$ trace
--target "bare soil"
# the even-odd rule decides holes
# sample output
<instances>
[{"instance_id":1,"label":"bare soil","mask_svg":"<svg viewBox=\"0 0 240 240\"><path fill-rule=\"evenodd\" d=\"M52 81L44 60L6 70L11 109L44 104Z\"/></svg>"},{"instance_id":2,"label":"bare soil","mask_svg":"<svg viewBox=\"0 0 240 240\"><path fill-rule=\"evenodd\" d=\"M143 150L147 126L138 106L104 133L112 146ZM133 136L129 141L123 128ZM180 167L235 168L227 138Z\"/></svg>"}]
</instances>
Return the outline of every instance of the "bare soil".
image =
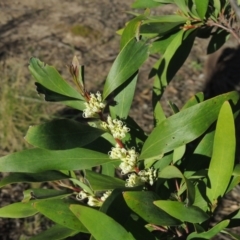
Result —
<instances>
[{"instance_id":1,"label":"bare soil","mask_svg":"<svg viewBox=\"0 0 240 240\"><path fill-rule=\"evenodd\" d=\"M125 0L103 0L99 1L93 0L44 0L40 1L34 0L23 0L19 1L11 0L6 1L0 1L0 34L1 38L0 47L0 63L11 70L10 66L17 65L21 70L26 81L21 84L32 84L34 89L33 79L27 69L28 62L30 57L36 57L47 64L55 66L63 75L66 79L70 79L66 66L70 64L74 54L78 57L81 64L85 66L85 77L88 90L94 92L102 89L102 84L113 62L119 51L119 43L120 37L116 34L116 30L121 29L130 17L125 11L130 10L130 6L133 1ZM180 107L192 96L197 92L202 91L205 85L204 64L206 57L206 47L207 41L198 40L195 44L192 52L186 62L168 88L162 101L164 108L168 114L171 112L166 100L170 100ZM131 115L148 133L152 129L151 102L151 88L152 80L148 78L148 74L152 65L156 59L150 57L149 61L142 67L134 101L133 107L131 111ZM24 239L44 229L44 222L40 219L31 218L28 222L20 220L16 221L9 219L0 219L0 239ZM25 184L12 185L0 190L0 207L22 199L22 191L29 186ZM235 193L234 198L230 197L224 209L230 206L231 210L238 208L238 200L232 200L240 197ZM168 7L158 11L165 14L171 12L172 7Z\"/></svg>"}]
</instances>

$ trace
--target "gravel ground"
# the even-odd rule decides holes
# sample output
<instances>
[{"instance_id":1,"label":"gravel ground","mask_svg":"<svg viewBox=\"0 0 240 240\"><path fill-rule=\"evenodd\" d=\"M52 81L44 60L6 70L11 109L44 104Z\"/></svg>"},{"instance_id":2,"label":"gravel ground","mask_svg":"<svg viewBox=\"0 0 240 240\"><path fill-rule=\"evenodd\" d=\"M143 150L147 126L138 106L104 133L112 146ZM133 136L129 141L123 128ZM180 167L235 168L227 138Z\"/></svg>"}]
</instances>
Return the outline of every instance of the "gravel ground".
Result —
<instances>
[{"instance_id":1,"label":"gravel ground","mask_svg":"<svg viewBox=\"0 0 240 240\"><path fill-rule=\"evenodd\" d=\"M27 83L32 80L27 68L29 58L33 56L59 69L65 78L70 79L65 66L71 62L73 56L77 55L80 60L81 64L85 65L85 76L88 90L94 92L100 88L119 50L119 36L114 32L123 26L129 17L124 11L129 10L131 1L104 0L100 1L90 0L64 0L60 1L54 0L32 1L24 0L19 1L9 0L0 2L0 33L1 37L0 48L0 61L7 66L17 64L21 67ZM196 92L203 91L206 81L212 73L210 63L217 59L216 55L212 56L210 61L206 61L207 40L197 40L191 53L185 64L179 71L163 96L162 103L166 112L171 113L166 100L170 100L180 107ZM150 107L151 99L151 86L152 80L147 77L151 66L156 60L151 57L148 62L142 67L133 106L130 115L143 127L146 132L150 132L153 126ZM44 228L44 219L37 219L38 226L31 226L36 219L30 218L27 222L22 220L14 221L10 219L0 219L0 240L25 238L34 234ZM28 184L17 184L0 189L0 206L22 200L22 190L27 189ZM230 211L239 207L239 195L237 189L228 195L221 208ZM84 36L77 33L83 26L86 31ZM234 75L240 77L239 69L235 69ZM164 9L164 13L170 12L172 8L168 7ZM217 65L217 70L222 68ZM205 71L205 61L207 66Z\"/></svg>"}]
</instances>

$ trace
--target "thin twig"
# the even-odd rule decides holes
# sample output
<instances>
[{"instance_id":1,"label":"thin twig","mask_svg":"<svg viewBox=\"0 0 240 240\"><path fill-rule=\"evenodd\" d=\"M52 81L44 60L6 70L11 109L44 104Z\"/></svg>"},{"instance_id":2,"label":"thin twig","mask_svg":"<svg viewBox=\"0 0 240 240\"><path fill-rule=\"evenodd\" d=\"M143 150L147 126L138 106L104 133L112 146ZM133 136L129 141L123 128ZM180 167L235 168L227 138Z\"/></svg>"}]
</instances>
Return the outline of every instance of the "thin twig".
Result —
<instances>
[{"instance_id":1,"label":"thin twig","mask_svg":"<svg viewBox=\"0 0 240 240\"><path fill-rule=\"evenodd\" d=\"M212 22L208 22L208 23L209 26L213 26L221 28L225 30L231 34L233 35L233 38L234 36L240 45L240 39L239 37L233 29L231 28L226 27L218 23L211 21Z\"/></svg>"}]
</instances>

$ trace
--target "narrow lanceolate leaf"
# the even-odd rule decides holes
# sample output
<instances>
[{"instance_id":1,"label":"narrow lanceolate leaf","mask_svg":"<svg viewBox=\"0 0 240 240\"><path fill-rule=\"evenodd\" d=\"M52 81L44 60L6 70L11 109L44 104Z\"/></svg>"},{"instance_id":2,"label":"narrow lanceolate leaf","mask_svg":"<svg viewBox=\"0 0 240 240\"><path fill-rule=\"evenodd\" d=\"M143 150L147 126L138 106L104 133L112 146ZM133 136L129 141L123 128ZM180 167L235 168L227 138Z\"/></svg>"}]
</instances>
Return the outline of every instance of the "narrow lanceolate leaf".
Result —
<instances>
[{"instance_id":1,"label":"narrow lanceolate leaf","mask_svg":"<svg viewBox=\"0 0 240 240\"><path fill-rule=\"evenodd\" d=\"M72 191L68 189L61 190L49 189L41 189L37 188L35 189L29 189L25 191L24 192L24 200L21 201L25 202L29 202L28 201L33 198L31 197L38 199L55 198L62 198L68 196L72 194Z\"/></svg>"},{"instance_id":2,"label":"narrow lanceolate leaf","mask_svg":"<svg viewBox=\"0 0 240 240\"><path fill-rule=\"evenodd\" d=\"M93 141L103 134L104 132L103 130L89 126L89 125L66 119L60 119L62 120L57 120L47 123L35 126L30 127L25 138L27 142L36 147L52 150L63 150L68 149L85 146Z\"/></svg>"},{"instance_id":3,"label":"narrow lanceolate leaf","mask_svg":"<svg viewBox=\"0 0 240 240\"><path fill-rule=\"evenodd\" d=\"M133 38L136 38L139 42L140 35L139 37L140 31L140 27L142 23L143 19L144 20L148 18L144 15L140 15L129 21L122 34L120 45L121 49L126 45L128 41L129 41Z\"/></svg>"},{"instance_id":4,"label":"narrow lanceolate leaf","mask_svg":"<svg viewBox=\"0 0 240 240\"><path fill-rule=\"evenodd\" d=\"M125 181L122 180L118 178L112 177L106 175L95 173L96 172L86 170L86 177L91 187L94 191L105 190L109 190L117 188L125 187Z\"/></svg>"},{"instance_id":5,"label":"narrow lanceolate leaf","mask_svg":"<svg viewBox=\"0 0 240 240\"><path fill-rule=\"evenodd\" d=\"M31 149L20 152L14 153L0 158L0 171L5 172L27 172L36 173L45 171L50 170L74 170L85 169L100 165L106 163L110 162L114 162L115 160L110 159L108 155L90 150L81 148L75 148L75 149L59 151L52 151L41 149Z\"/></svg>"},{"instance_id":6,"label":"narrow lanceolate leaf","mask_svg":"<svg viewBox=\"0 0 240 240\"><path fill-rule=\"evenodd\" d=\"M196 5L196 10L198 14L199 17L203 20L205 18L205 14L206 14L209 2L209 0L196 0L194 1Z\"/></svg>"},{"instance_id":7,"label":"narrow lanceolate leaf","mask_svg":"<svg viewBox=\"0 0 240 240\"><path fill-rule=\"evenodd\" d=\"M154 111L155 122L157 123L161 122L162 117L160 116L163 114L157 114L157 106L159 101L163 94L165 89L184 62L188 55L192 47L195 37L196 31L192 30L186 31L180 30L174 37L169 44L165 51L163 56L154 66L150 75L155 76L154 81L153 88L152 103Z\"/></svg>"},{"instance_id":8,"label":"narrow lanceolate leaf","mask_svg":"<svg viewBox=\"0 0 240 240\"><path fill-rule=\"evenodd\" d=\"M216 9L215 12L216 13L219 13L221 10L221 0L213 0L215 9ZM216 15L217 15L218 14L216 14Z\"/></svg>"},{"instance_id":9,"label":"narrow lanceolate leaf","mask_svg":"<svg viewBox=\"0 0 240 240\"><path fill-rule=\"evenodd\" d=\"M84 226L85 226L95 239L100 240L107 240L105 239L112 240L119 239L130 240L134 240L134 237L124 228L117 222L114 219L99 211L91 208L79 205L72 205L71 204L70 209L72 212Z\"/></svg>"},{"instance_id":10,"label":"narrow lanceolate leaf","mask_svg":"<svg viewBox=\"0 0 240 240\"><path fill-rule=\"evenodd\" d=\"M187 238L187 240L196 239L207 239L207 240L211 239L216 235L222 230L228 226L229 222L229 220L225 220L217 224L208 231L207 232L203 232L199 233L195 232L191 233Z\"/></svg>"},{"instance_id":11,"label":"narrow lanceolate leaf","mask_svg":"<svg viewBox=\"0 0 240 240\"><path fill-rule=\"evenodd\" d=\"M64 80L55 68L46 64L35 58L31 58L30 61L29 69L30 71L37 81L39 83L51 91L55 92L59 94L67 96L73 98L83 100L83 96L79 93Z\"/></svg>"},{"instance_id":12,"label":"narrow lanceolate leaf","mask_svg":"<svg viewBox=\"0 0 240 240\"><path fill-rule=\"evenodd\" d=\"M216 200L219 196L223 196L226 190L232 175L235 157L235 152L236 144L235 133L234 120L231 108L229 102L224 102L220 111L218 119L217 124L214 140L213 149L213 153L209 168L209 174L208 172L210 182L210 186L207 190L207 194L210 200L212 201Z\"/></svg>"},{"instance_id":13,"label":"narrow lanceolate leaf","mask_svg":"<svg viewBox=\"0 0 240 240\"><path fill-rule=\"evenodd\" d=\"M88 231L69 209L69 205L76 203L76 201L64 199L48 199L46 200L36 201L33 206L36 209L45 216L52 220L53 221L61 225L70 229L80 231L78 232L83 232L87 233Z\"/></svg>"},{"instance_id":14,"label":"narrow lanceolate leaf","mask_svg":"<svg viewBox=\"0 0 240 240\"><path fill-rule=\"evenodd\" d=\"M174 2L180 9L185 15L188 15L189 11L188 6L186 3L186 1L184 1L174 0Z\"/></svg>"},{"instance_id":15,"label":"narrow lanceolate leaf","mask_svg":"<svg viewBox=\"0 0 240 240\"><path fill-rule=\"evenodd\" d=\"M45 171L47 172L35 173L12 173L9 175L3 178L0 182L0 187L2 187L8 184L10 184L20 182L44 182L58 180L66 179L70 177L70 176L64 174L58 171Z\"/></svg>"},{"instance_id":16,"label":"narrow lanceolate leaf","mask_svg":"<svg viewBox=\"0 0 240 240\"><path fill-rule=\"evenodd\" d=\"M235 91L230 93L224 94L208 100L189 108L185 109L163 121L153 130L144 144L140 158L141 159L149 158L159 156L159 155L170 151L176 148L192 141L198 137L206 131L209 127L217 118L220 109L224 101L231 99L235 103L235 105L239 98L239 96Z\"/></svg>"},{"instance_id":17,"label":"narrow lanceolate leaf","mask_svg":"<svg viewBox=\"0 0 240 240\"><path fill-rule=\"evenodd\" d=\"M134 38L128 42L121 51L115 60L111 68L106 80L104 87L103 93L103 97L104 99L110 94L117 88L121 85L137 71L140 66L144 63L148 56L148 46L142 41L136 41Z\"/></svg>"},{"instance_id":18,"label":"narrow lanceolate leaf","mask_svg":"<svg viewBox=\"0 0 240 240\"><path fill-rule=\"evenodd\" d=\"M158 201L154 201L154 204L167 213L173 217L180 220L180 221L185 222L195 223L199 223L203 222L209 218L209 216L201 209L195 206L187 206L183 203L182 202L172 201L160 200Z\"/></svg>"},{"instance_id":19,"label":"narrow lanceolate leaf","mask_svg":"<svg viewBox=\"0 0 240 240\"><path fill-rule=\"evenodd\" d=\"M79 231L70 229L58 224L55 224L55 225L45 231L42 232L37 235L30 238L30 240L41 240L45 239L58 240L64 239L70 236L72 236L78 233L78 232Z\"/></svg>"},{"instance_id":20,"label":"narrow lanceolate leaf","mask_svg":"<svg viewBox=\"0 0 240 240\"><path fill-rule=\"evenodd\" d=\"M187 20L187 18L182 16L176 15L164 15L166 16L149 17L149 20L144 21L142 27L141 25L140 33L144 36L150 37L157 36L163 36L180 29L180 26L184 24Z\"/></svg>"},{"instance_id":21,"label":"narrow lanceolate leaf","mask_svg":"<svg viewBox=\"0 0 240 240\"><path fill-rule=\"evenodd\" d=\"M117 103L113 106L110 106L111 117L112 116L126 119L127 117L132 104L133 96L134 98L135 89L137 81L138 75L137 73L136 73L129 78L121 87L121 89L119 89L119 92L115 94L114 101Z\"/></svg>"},{"instance_id":22,"label":"narrow lanceolate leaf","mask_svg":"<svg viewBox=\"0 0 240 240\"><path fill-rule=\"evenodd\" d=\"M0 217L5 218L23 218L35 215L38 211L34 208L33 209L33 205L32 205L34 201L30 201L32 202L25 203L21 202L15 203L5 206L1 208L0 209Z\"/></svg>"},{"instance_id":23,"label":"narrow lanceolate leaf","mask_svg":"<svg viewBox=\"0 0 240 240\"><path fill-rule=\"evenodd\" d=\"M45 96L45 100L51 102L59 102L68 106L72 108L80 110L84 110L86 108L84 99L78 99L61 94L55 92L50 90L44 86L37 82L34 84L38 87L36 89L39 94L44 94Z\"/></svg>"},{"instance_id":24,"label":"narrow lanceolate leaf","mask_svg":"<svg viewBox=\"0 0 240 240\"><path fill-rule=\"evenodd\" d=\"M132 4L132 8L151 8L156 7L162 4L160 3L159 3L153 0L137 0Z\"/></svg>"},{"instance_id":25,"label":"narrow lanceolate leaf","mask_svg":"<svg viewBox=\"0 0 240 240\"><path fill-rule=\"evenodd\" d=\"M146 221L152 224L170 226L177 225L181 223L181 222L164 211L160 209L152 203L160 198L153 192L146 191L148 192L124 192L123 196L129 208L131 209L140 216Z\"/></svg>"}]
</instances>

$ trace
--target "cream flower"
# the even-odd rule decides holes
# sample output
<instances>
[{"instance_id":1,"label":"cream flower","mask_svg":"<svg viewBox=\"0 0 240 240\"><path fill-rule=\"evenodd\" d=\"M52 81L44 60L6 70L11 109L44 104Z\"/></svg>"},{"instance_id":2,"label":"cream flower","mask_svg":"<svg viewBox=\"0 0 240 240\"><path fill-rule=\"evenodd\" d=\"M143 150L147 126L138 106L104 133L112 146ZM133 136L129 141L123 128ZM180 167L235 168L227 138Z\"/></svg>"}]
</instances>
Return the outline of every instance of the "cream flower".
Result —
<instances>
[{"instance_id":1,"label":"cream flower","mask_svg":"<svg viewBox=\"0 0 240 240\"><path fill-rule=\"evenodd\" d=\"M129 149L131 150L126 150L125 148L121 148L117 143L115 148L114 146L109 153L110 158L113 159L119 159L122 161L120 165L119 166L122 171L122 174L125 174L134 171L137 164L138 157L138 153L136 153L135 148Z\"/></svg>"},{"instance_id":2,"label":"cream flower","mask_svg":"<svg viewBox=\"0 0 240 240\"><path fill-rule=\"evenodd\" d=\"M111 120L113 119L109 116L107 118L107 122L102 122L102 127L105 129L110 131L114 138L121 139L122 139L127 135L125 134L131 130L125 126L121 120L115 119Z\"/></svg>"},{"instance_id":3,"label":"cream flower","mask_svg":"<svg viewBox=\"0 0 240 240\"><path fill-rule=\"evenodd\" d=\"M127 178L125 186L128 187L133 187L141 185L145 182L143 181L142 180L136 173L133 173L128 175L128 180Z\"/></svg>"},{"instance_id":4,"label":"cream flower","mask_svg":"<svg viewBox=\"0 0 240 240\"><path fill-rule=\"evenodd\" d=\"M95 93L97 94L90 93L90 99L89 101L84 103L86 107L83 111L83 116L84 118L88 118L94 116L94 114L98 113L102 111L103 108L104 110L105 105L102 101L102 97L100 92Z\"/></svg>"}]
</instances>

